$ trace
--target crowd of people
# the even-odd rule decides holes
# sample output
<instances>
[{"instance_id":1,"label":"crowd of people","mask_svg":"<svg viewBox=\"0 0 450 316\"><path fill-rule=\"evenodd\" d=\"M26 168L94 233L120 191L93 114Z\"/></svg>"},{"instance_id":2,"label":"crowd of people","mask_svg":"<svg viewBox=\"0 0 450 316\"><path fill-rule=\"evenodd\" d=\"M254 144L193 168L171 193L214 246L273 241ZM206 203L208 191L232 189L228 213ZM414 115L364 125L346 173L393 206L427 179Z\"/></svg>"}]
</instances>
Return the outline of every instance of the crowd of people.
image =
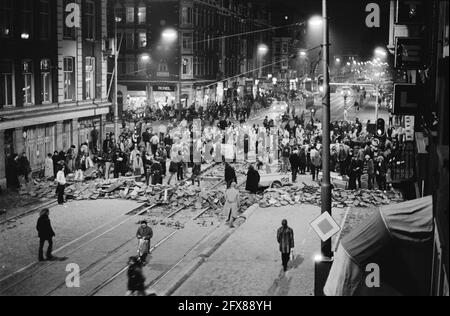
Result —
<instances>
[{"instance_id":1,"label":"crowd of people","mask_svg":"<svg viewBox=\"0 0 450 316\"><path fill-rule=\"evenodd\" d=\"M136 122L134 129L125 128L117 139L113 133L106 134L99 147L85 142L78 148L72 146L66 151L49 153L45 159L44 176L47 180L66 181L57 175L62 170L65 177L69 174L74 174L73 181L83 181L85 177L101 177L105 179L118 178L122 176L133 176L149 185L162 184L165 177L170 185L175 177L177 181L187 180L188 168L192 168L190 180L200 186L201 163L232 161L249 161L249 156L255 158L254 171L292 173L292 182L296 181L297 175L310 173L313 180L317 180L322 167L322 124L312 116L307 118L304 112L297 116L290 106L279 120L266 118L259 124L247 124L250 113L269 101L273 94L260 96L256 101L248 98L240 102L227 102L225 106L211 102L204 112L201 108L186 118L157 126L153 123L146 123L144 119ZM392 177L392 168L402 160L399 156L404 138L402 129L390 126L381 139L371 134L357 118L355 122L342 121L330 123L332 142L330 164L332 171L348 177L348 189L362 188L361 176L366 175L368 190L377 187L382 190L387 190ZM7 170L8 187L16 189L20 188L20 176L28 183L31 168L25 153L21 156L13 155L8 159Z\"/></svg>"}]
</instances>

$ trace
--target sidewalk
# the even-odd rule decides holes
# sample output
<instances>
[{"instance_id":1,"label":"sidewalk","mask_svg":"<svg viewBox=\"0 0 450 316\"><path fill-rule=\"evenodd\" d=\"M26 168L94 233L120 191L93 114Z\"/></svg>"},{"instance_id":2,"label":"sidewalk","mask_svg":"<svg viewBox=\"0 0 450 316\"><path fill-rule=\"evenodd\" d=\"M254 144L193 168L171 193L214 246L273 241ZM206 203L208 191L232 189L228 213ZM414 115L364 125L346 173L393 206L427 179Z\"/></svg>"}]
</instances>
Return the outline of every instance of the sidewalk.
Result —
<instances>
[{"instance_id":1,"label":"sidewalk","mask_svg":"<svg viewBox=\"0 0 450 316\"><path fill-rule=\"evenodd\" d=\"M313 258L316 253L320 251L320 240L308 224L320 214L320 208L315 206L302 205L297 206L278 208L258 208L219 248L172 294L176 296L309 296L314 294L314 265ZM295 247L294 252L295 260L290 263L290 269L286 274L282 272L281 257L276 239L276 233L281 224L282 219L287 219L290 227L294 229Z\"/></svg>"}]
</instances>

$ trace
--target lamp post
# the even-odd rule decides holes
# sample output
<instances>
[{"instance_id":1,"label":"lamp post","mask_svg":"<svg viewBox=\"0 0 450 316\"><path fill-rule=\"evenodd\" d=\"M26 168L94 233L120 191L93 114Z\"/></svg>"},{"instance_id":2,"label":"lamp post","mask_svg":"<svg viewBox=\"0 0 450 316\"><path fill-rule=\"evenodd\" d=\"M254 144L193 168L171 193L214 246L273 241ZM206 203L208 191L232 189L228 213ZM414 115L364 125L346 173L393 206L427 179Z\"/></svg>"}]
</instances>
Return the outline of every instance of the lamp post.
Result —
<instances>
[{"instance_id":1,"label":"lamp post","mask_svg":"<svg viewBox=\"0 0 450 316\"><path fill-rule=\"evenodd\" d=\"M179 70L178 79L178 104L180 104L180 107L178 113L178 119L181 120L181 106L182 84L182 78L181 78L183 66L182 51L182 47L181 40L178 35L178 32L174 29L170 28L166 28L161 34L162 40L163 43L168 44L176 43L176 44L180 51L179 52L179 67L178 72Z\"/></svg>"},{"instance_id":2,"label":"lamp post","mask_svg":"<svg viewBox=\"0 0 450 316\"><path fill-rule=\"evenodd\" d=\"M322 126L323 136L323 152L322 156L323 162L323 176L321 188L321 196L322 200L321 209L322 213L328 212L331 216L331 194L330 171L330 91L330 76L328 67L329 63L329 29L327 11L327 0L322 0L323 20L323 78L324 94L322 108L323 106L323 122ZM330 258L332 257L331 244L331 239L321 243L321 250L323 257Z\"/></svg>"},{"instance_id":3,"label":"lamp post","mask_svg":"<svg viewBox=\"0 0 450 316\"><path fill-rule=\"evenodd\" d=\"M118 60L119 54L118 37L117 24L122 21L120 17L115 17L115 37L114 41L115 45L115 54L114 58L115 70L115 79L114 106L114 131L116 142L120 141L119 140L119 116L118 95Z\"/></svg>"}]
</instances>

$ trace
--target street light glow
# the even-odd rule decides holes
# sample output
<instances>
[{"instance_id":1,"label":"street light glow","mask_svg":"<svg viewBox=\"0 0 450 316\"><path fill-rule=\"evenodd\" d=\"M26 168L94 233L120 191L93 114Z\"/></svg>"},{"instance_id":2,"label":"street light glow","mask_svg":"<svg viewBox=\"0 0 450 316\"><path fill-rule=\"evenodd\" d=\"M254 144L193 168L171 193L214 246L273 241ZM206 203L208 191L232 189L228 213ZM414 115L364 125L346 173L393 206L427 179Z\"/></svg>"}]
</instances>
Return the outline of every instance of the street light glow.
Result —
<instances>
[{"instance_id":1,"label":"street light glow","mask_svg":"<svg viewBox=\"0 0 450 316\"><path fill-rule=\"evenodd\" d=\"M336 58L335 61L336 63L340 63L341 61L341 59L340 58Z\"/></svg>"},{"instance_id":2,"label":"street light glow","mask_svg":"<svg viewBox=\"0 0 450 316\"><path fill-rule=\"evenodd\" d=\"M323 21L322 17L318 16L313 16L315 17L310 18L308 22L311 27L317 27L322 26Z\"/></svg>"},{"instance_id":3,"label":"street light glow","mask_svg":"<svg viewBox=\"0 0 450 316\"><path fill-rule=\"evenodd\" d=\"M387 53L385 49L381 47L377 47L375 50L375 55L378 56L383 57L383 58L387 57Z\"/></svg>"},{"instance_id":4,"label":"street light glow","mask_svg":"<svg viewBox=\"0 0 450 316\"><path fill-rule=\"evenodd\" d=\"M259 55L264 55L268 53L269 49L267 45L265 44L259 44L257 50Z\"/></svg>"},{"instance_id":5,"label":"street light glow","mask_svg":"<svg viewBox=\"0 0 450 316\"><path fill-rule=\"evenodd\" d=\"M164 42L173 42L177 39L178 35L177 31L173 29L167 29L162 32L162 38Z\"/></svg>"},{"instance_id":6,"label":"street light glow","mask_svg":"<svg viewBox=\"0 0 450 316\"><path fill-rule=\"evenodd\" d=\"M306 52L306 51L301 50L300 52L300 56L305 57L307 55Z\"/></svg>"},{"instance_id":7,"label":"street light glow","mask_svg":"<svg viewBox=\"0 0 450 316\"><path fill-rule=\"evenodd\" d=\"M140 56L141 60L145 62L148 62L150 59L150 55L146 54L144 54Z\"/></svg>"}]
</instances>

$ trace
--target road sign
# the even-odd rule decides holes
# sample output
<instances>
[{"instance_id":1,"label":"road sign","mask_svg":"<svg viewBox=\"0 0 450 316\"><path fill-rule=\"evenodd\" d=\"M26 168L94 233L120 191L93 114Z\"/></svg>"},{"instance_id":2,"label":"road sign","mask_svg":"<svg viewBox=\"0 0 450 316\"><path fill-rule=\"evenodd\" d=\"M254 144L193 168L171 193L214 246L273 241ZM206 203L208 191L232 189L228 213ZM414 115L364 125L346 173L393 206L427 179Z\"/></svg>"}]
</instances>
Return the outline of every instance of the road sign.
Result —
<instances>
[{"instance_id":1,"label":"road sign","mask_svg":"<svg viewBox=\"0 0 450 316\"><path fill-rule=\"evenodd\" d=\"M318 235L324 243L326 241L337 233L341 230L340 226L339 226L328 212L324 212L326 213L323 213L313 221L310 224L310 225Z\"/></svg>"},{"instance_id":2,"label":"road sign","mask_svg":"<svg viewBox=\"0 0 450 316\"><path fill-rule=\"evenodd\" d=\"M394 92L393 115L414 115L417 113L420 97L421 90L414 84L410 84L398 83L394 85Z\"/></svg>"},{"instance_id":3,"label":"road sign","mask_svg":"<svg viewBox=\"0 0 450 316\"><path fill-rule=\"evenodd\" d=\"M425 69L426 67L424 44L424 40L421 38L397 37L395 47L395 68L397 69L412 70Z\"/></svg>"}]
</instances>

